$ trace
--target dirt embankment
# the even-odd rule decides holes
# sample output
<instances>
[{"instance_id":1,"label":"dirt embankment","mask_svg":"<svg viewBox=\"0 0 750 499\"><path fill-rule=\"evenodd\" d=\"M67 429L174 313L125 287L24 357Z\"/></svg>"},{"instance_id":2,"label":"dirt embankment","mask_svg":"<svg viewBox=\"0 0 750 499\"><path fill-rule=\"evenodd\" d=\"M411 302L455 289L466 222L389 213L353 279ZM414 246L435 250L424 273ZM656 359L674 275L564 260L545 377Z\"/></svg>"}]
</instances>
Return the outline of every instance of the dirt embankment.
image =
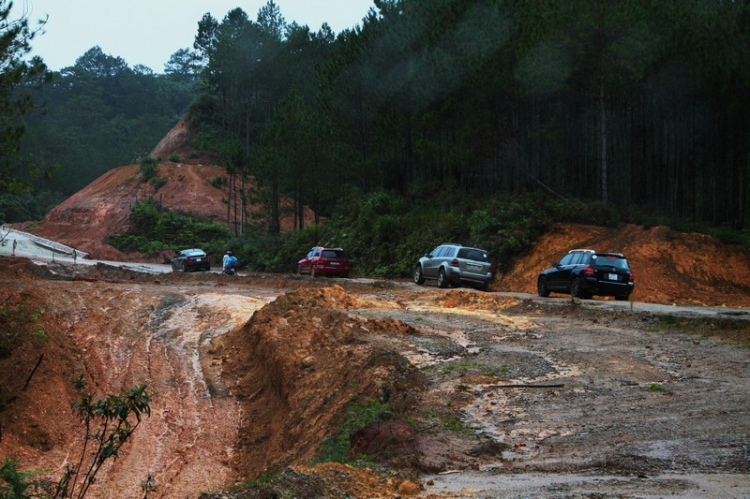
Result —
<instances>
[{"instance_id":1,"label":"dirt embankment","mask_svg":"<svg viewBox=\"0 0 750 499\"><path fill-rule=\"evenodd\" d=\"M647 229L633 225L617 228L566 224L556 226L541 238L527 254L517 260L512 270L506 275L500 277L492 288L496 290L535 293L538 273L561 259L570 249L583 248L624 253L635 275L636 288L633 296L635 300L654 303L742 307L750 307L750 249L734 245L727 245L709 236L693 233L680 233L663 226Z\"/></svg>"},{"instance_id":2,"label":"dirt embankment","mask_svg":"<svg viewBox=\"0 0 750 499\"><path fill-rule=\"evenodd\" d=\"M750 338L748 321L674 324L667 330L651 314L588 310L562 301L514 299L490 293L383 282L371 284L294 276L230 276L203 274L148 276L106 267L38 266L26 259L0 258L1 332L9 331L8 320L25 319L17 337L3 336L7 350L0 358L0 455L18 459L23 470L49 468L49 477L58 477L64 465L76 463L82 444L81 425L70 412L69 403L77 397L71 383L81 372L98 396L147 382L153 394L151 413L115 462L105 467L94 488L94 497L143 497L141 485L150 475L156 487L149 497L197 497L201 492L225 490L248 478L271 477L242 492L221 492L205 497L449 497L515 495L546 497L563 489L573 497L588 494L706 497L719 486L750 495L750 424L744 416L748 398L748 350L737 347ZM351 446L348 457L370 462L370 470L332 463L311 465L330 439L339 435ZM389 408L377 424L340 431L355 403L368 400Z\"/></svg>"}]
</instances>

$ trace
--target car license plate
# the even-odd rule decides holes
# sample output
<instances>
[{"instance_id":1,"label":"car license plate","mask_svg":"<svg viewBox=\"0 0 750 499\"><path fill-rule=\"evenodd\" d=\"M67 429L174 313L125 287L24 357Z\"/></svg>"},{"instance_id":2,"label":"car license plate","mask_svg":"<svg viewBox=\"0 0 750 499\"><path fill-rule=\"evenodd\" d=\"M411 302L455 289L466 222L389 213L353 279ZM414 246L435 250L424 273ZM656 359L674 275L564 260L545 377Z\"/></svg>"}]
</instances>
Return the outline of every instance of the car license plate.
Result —
<instances>
[{"instance_id":1,"label":"car license plate","mask_svg":"<svg viewBox=\"0 0 750 499\"><path fill-rule=\"evenodd\" d=\"M481 266L478 265L468 264L467 267L470 270L477 271L481 269Z\"/></svg>"},{"instance_id":2,"label":"car license plate","mask_svg":"<svg viewBox=\"0 0 750 499\"><path fill-rule=\"evenodd\" d=\"M196 260L197 262L201 262L202 260L202 258L197 258Z\"/></svg>"},{"instance_id":3,"label":"car license plate","mask_svg":"<svg viewBox=\"0 0 750 499\"><path fill-rule=\"evenodd\" d=\"M608 279L613 281L617 281L618 279L618 274L615 274L612 273L608 274Z\"/></svg>"},{"instance_id":4,"label":"car license plate","mask_svg":"<svg viewBox=\"0 0 750 499\"><path fill-rule=\"evenodd\" d=\"M334 266L338 266L341 264L338 262L330 262L330 265Z\"/></svg>"}]
</instances>

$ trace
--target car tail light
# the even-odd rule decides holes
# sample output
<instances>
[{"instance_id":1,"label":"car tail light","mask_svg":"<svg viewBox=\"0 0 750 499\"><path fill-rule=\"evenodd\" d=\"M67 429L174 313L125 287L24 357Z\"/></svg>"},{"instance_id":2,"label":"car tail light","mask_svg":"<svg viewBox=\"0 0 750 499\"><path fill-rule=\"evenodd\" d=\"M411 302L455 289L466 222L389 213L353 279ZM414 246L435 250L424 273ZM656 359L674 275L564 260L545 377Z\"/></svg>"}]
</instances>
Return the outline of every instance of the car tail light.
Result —
<instances>
[{"instance_id":1,"label":"car tail light","mask_svg":"<svg viewBox=\"0 0 750 499\"><path fill-rule=\"evenodd\" d=\"M629 282L634 282L634 274L631 272L629 275Z\"/></svg>"},{"instance_id":2,"label":"car tail light","mask_svg":"<svg viewBox=\"0 0 750 499\"><path fill-rule=\"evenodd\" d=\"M593 277L595 276L595 272L593 268L589 267L585 267L587 268L582 269L582 275L585 277Z\"/></svg>"},{"instance_id":3,"label":"car tail light","mask_svg":"<svg viewBox=\"0 0 750 499\"><path fill-rule=\"evenodd\" d=\"M459 267L459 261L457 259L453 259L450 263L450 266L453 267Z\"/></svg>"}]
</instances>

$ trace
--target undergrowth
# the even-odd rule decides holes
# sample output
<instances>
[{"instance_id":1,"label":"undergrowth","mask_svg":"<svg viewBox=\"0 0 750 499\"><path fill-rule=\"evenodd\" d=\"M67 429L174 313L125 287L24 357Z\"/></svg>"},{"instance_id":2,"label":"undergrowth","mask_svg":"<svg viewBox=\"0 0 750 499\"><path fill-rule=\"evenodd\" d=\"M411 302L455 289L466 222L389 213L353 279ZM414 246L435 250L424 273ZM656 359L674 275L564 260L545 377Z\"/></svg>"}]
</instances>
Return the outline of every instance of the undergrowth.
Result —
<instances>
[{"instance_id":1,"label":"undergrowth","mask_svg":"<svg viewBox=\"0 0 750 499\"><path fill-rule=\"evenodd\" d=\"M366 466L372 463L362 456L356 456L350 459L350 443L349 436L352 430L366 427L377 422L389 419L393 414L389 405L379 400L369 398L362 400L355 400L346 409L341 427L336 434L322 442L312 463L335 462Z\"/></svg>"}]
</instances>

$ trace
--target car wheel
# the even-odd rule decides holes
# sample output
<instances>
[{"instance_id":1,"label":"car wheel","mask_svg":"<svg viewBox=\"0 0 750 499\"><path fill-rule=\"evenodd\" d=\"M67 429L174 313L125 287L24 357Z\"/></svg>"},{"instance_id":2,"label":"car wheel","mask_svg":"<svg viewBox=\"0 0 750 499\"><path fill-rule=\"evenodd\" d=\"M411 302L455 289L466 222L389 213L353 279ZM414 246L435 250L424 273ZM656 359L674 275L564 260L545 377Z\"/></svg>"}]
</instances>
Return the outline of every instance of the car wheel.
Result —
<instances>
[{"instance_id":1,"label":"car wheel","mask_svg":"<svg viewBox=\"0 0 750 499\"><path fill-rule=\"evenodd\" d=\"M297 275L301 275L301 266L299 265L297 265L295 270L295 274Z\"/></svg>"},{"instance_id":2,"label":"car wheel","mask_svg":"<svg viewBox=\"0 0 750 499\"><path fill-rule=\"evenodd\" d=\"M347 273L343 273L341 277L345 279L348 279L349 278L349 274Z\"/></svg>"},{"instance_id":3,"label":"car wheel","mask_svg":"<svg viewBox=\"0 0 750 499\"><path fill-rule=\"evenodd\" d=\"M445 272L443 268L441 268L438 273L437 283L440 288L447 288L449 283L445 275Z\"/></svg>"},{"instance_id":4,"label":"car wheel","mask_svg":"<svg viewBox=\"0 0 750 499\"><path fill-rule=\"evenodd\" d=\"M182 268L182 272L187 272L187 268L185 263L183 261Z\"/></svg>"},{"instance_id":5,"label":"car wheel","mask_svg":"<svg viewBox=\"0 0 750 499\"><path fill-rule=\"evenodd\" d=\"M580 298L582 299L589 298L591 297L581 290L581 282L580 278L576 277L571 281L570 292L572 297Z\"/></svg>"},{"instance_id":6,"label":"car wheel","mask_svg":"<svg viewBox=\"0 0 750 499\"><path fill-rule=\"evenodd\" d=\"M618 295L614 298L618 301L628 301L629 299L629 295Z\"/></svg>"},{"instance_id":7,"label":"car wheel","mask_svg":"<svg viewBox=\"0 0 750 499\"><path fill-rule=\"evenodd\" d=\"M480 291L487 292L489 287L488 282L482 282L476 286Z\"/></svg>"},{"instance_id":8,"label":"car wheel","mask_svg":"<svg viewBox=\"0 0 750 499\"><path fill-rule=\"evenodd\" d=\"M542 297L547 297L550 295L550 291L547 286L547 283L546 278L542 277L541 276L538 280L537 287L537 291L539 296Z\"/></svg>"},{"instance_id":9,"label":"car wheel","mask_svg":"<svg viewBox=\"0 0 750 499\"><path fill-rule=\"evenodd\" d=\"M316 268L313 264L313 266L311 266L310 273L311 277L315 278L316 276Z\"/></svg>"},{"instance_id":10,"label":"car wheel","mask_svg":"<svg viewBox=\"0 0 750 499\"><path fill-rule=\"evenodd\" d=\"M414 282L418 285L423 285L425 281L425 279L423 275L422 274L422 270L421 265L417 264L414 275Z\"/></svg>"}]
</instances>

